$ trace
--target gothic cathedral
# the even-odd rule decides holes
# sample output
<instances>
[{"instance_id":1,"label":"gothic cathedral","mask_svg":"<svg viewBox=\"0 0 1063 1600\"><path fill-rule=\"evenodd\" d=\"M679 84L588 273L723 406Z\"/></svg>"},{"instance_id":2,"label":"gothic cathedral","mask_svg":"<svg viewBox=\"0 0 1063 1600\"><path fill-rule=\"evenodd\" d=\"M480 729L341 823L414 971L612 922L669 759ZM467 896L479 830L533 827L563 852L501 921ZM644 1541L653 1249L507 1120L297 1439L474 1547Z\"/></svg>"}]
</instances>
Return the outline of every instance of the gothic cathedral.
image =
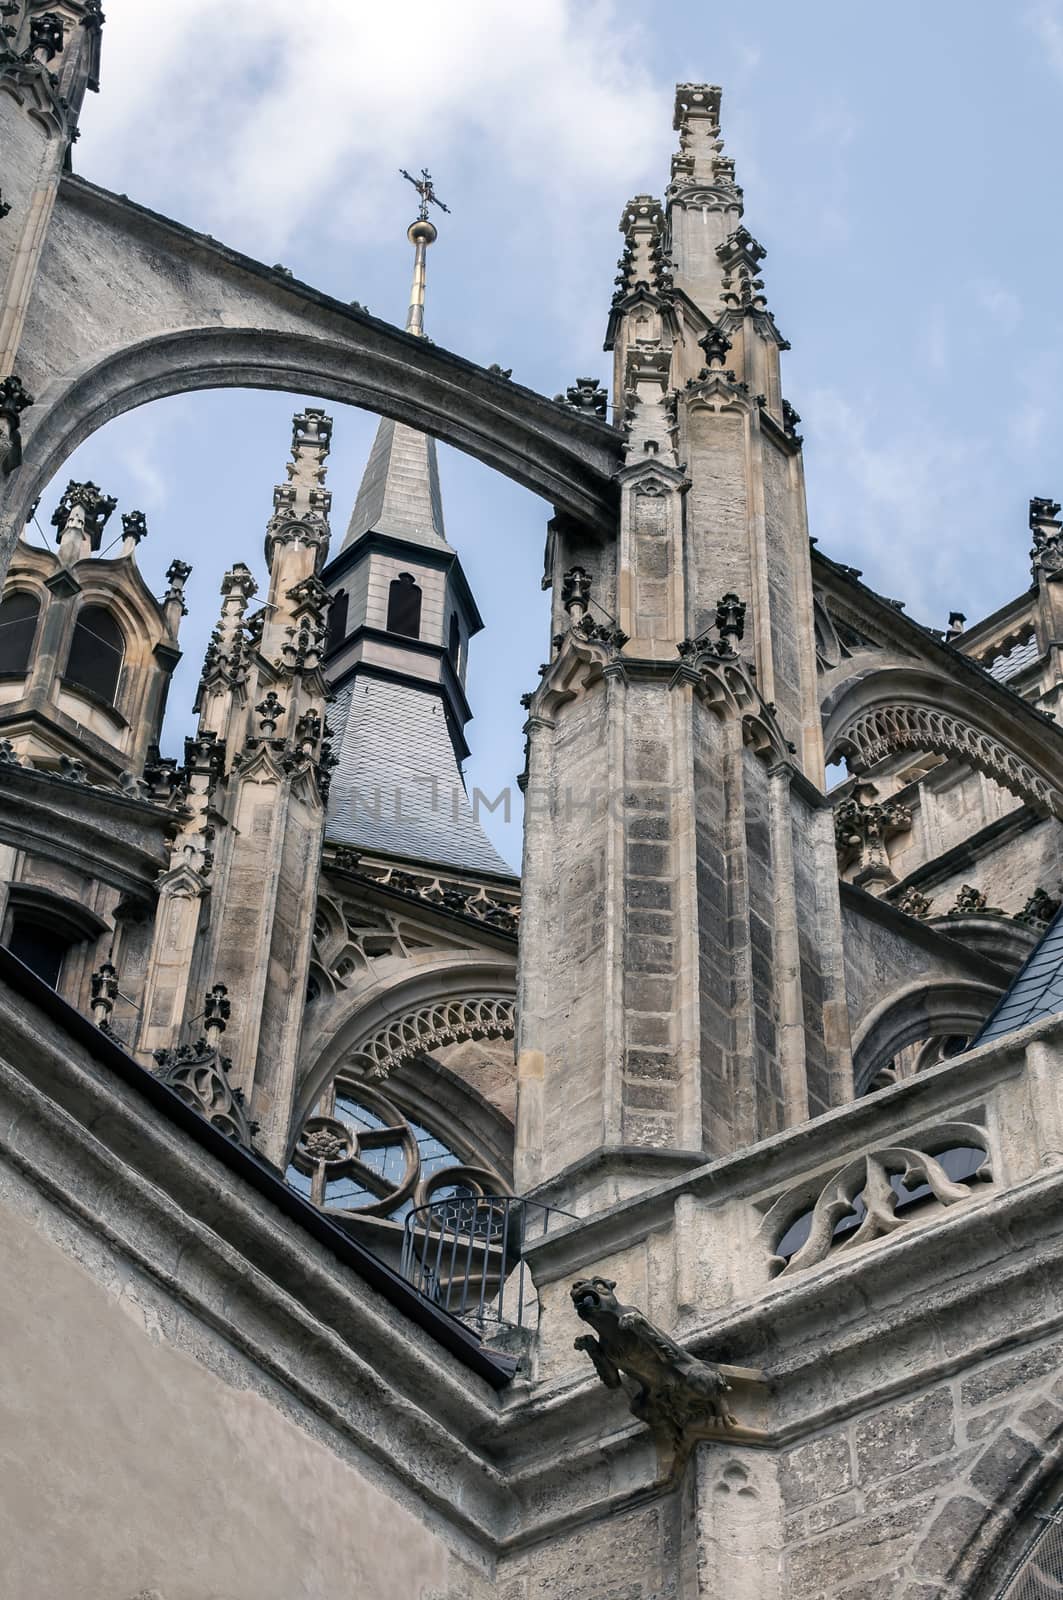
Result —
<instances>
[{"instance_id":1,"label":"gothic cathedral","mask_svg":"<svg viewBox=\"0 0 1063 1600\"><path fill-rule=\"evenodd\" d=\"M101 0L0 2L0 1137L0 1592L25 1600L710 1600L1043 1600L1063 1592L1063 911L1063 519L1051 498L1030 499L1031 586L983 619L924 627L809 537L798 413L785 395L779 331L711 85L680 84L668 185L622 207L622 256L605 330L613 392L583 378L551 401L424 338L425 284L436 194L422 172L405 327L372 317L79 176L69 158L85 93L99 86ZM159 595L137 567L146 517L62 469L72 450L113 417L156 398L221 385L266 387L366 406L381 417L355 501L338 518L326 476L334 422L322 405L301 409L264 525L265 592L234 548L181 750L162 731L191 568L177 553ZM461 448L550 501L544 572L553 607L539 679L525 696L524 853L519 878L490 842L465 788L469 640L485 625L444 520L435 440ZM50 544L26 534L39 503L50 515Z\"/></svg>"}]
</instances>

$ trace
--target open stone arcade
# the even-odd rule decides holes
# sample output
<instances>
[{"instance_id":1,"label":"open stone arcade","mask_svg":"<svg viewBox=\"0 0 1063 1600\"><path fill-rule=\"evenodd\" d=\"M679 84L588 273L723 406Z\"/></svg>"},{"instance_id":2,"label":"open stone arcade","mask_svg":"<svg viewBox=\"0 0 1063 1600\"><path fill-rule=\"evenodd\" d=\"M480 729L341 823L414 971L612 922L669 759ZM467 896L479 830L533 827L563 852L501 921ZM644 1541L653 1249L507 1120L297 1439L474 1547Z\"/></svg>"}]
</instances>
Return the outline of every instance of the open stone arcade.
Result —
<instances>
[{"instance_id":1,"label":"open stone arcade","mask_svg":"<svg viewBox=\"0 0 1063 1600\"><path fill-rule=\"evenodd\" d=\"M799 416L786 398L763 258L721 137L719 89L679 85L667 187L629 200L607 335L613 394L582 378L552 401L423 338L431 179L422 173L407 326L393 327L74 175L68 157L85 90L97 88L104 28L98 0L6 0L0 42L0 1077L2 1589L22 1600L288 1600L349 1595L427 1600L998 1600L1060 1593L1063 1483L1063 736L1060 731L1063 522L1051 498L1030 499L1031 587L979 622L924 628L808 537ZM266 595L233 550L183 751L159 748L190 568L177 551L160 596L137 569L145 516L61 469L73 449L113 416L158 397L223 384L308 392L265 525ZM547 498L551 629L540 679L525 698L527 830L519 880L492 848L464 794L467 647L482 620L443 519L435 440L461 448ZM353 510L332 525L329 401L367 406L382 417ZM53 546L25 540L25 524L54 478ZM409 795L399 818L365 802L397 781Z\"/></svg>"}]
</instances>

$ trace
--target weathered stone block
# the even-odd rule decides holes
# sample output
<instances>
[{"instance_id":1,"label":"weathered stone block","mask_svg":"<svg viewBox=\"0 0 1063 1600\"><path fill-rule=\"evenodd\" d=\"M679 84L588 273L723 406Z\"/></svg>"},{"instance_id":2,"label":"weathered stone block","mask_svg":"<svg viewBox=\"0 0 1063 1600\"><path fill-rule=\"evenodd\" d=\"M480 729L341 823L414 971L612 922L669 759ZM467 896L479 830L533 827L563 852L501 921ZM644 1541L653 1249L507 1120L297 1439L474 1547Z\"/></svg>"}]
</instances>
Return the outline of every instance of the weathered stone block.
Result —
<instances>
[{"instance_id":1,"label":"weathered stone block","mask_svg":"<svg viewBox=\"0 0 1063 1600\"><path fill-rule=\"evenodd\" d=\"M954 1441L953 1400L948 1388L940 1388L928 1395L886 1408L858 1424L855 1433L855 1446L859 1482L869 1483L893 1476L952 1449Z\"/></svg>"},{"instance_id":2,"label":"weathered stone block","mask_svg":"<svg viewBox=\"0 0 1063 1600\"><path fill-rule=\"evenodd\" d=\"M1033 1463L1041 1458L1043 1452L1036 1444L1007 1429L988 1445L971 1472L971 1485L991 1501L1002 1499L1010 1488L1022 1479Z\"/></svg>"},{"instance_id":3,"label":"weathered stone block","mask_svg":"<svg viewBox=\"0 0 1063 1600\"><path fill-rule=\"evenodd\" d=\"M963 1406L974 1409L997 1397L1047 1374L1057 1372L1063 1367L1063 1343L1058 1343L1026 1350L993 1363L962 1383L961 1398ZM1059 1386L1063 1393L1063 1379Z\"/></svg>"},{"instance_id":4,"label":"weathered stone block","mask_svg":"<svg viewBox=\"0 0 1063 1600\"><path fill-rule=\"evenodd\" d=\"M784 1507L788 1510L796 1510L850 1489L853 1485L852 1460L848 1437L844 1435L828 1435L797 1447L786 1454L781 1460L780 1485Z\"/></svg>"}]
</instances>

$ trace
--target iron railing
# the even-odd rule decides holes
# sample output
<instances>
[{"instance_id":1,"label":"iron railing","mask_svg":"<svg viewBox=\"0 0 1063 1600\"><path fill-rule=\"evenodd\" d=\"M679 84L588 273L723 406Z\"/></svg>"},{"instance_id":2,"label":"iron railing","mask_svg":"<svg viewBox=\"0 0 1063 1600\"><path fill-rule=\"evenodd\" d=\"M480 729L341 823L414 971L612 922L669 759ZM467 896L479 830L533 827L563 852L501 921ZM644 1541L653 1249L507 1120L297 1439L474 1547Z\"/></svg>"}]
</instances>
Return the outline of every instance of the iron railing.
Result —
<instances>
[{"instance_id":1,"label":"iron railing","mask_svg":"<svg viewBox=\"0 0 1063 1600\"><path fill-rule=\"evenodd\" d=\"M454 1196L414 1208L406 1217L400 1270L407 1280L439 1306L469 1323L522 1326L537 1313L537 1298L524 1263L525 1245L549 1231L550 1223L569 1214L517 1196Z\"/></svg>"},{"instance_id":2,"label":"iron railing","mask_svg":"<svg viewBox=\"0 0 1063 1600\"><path fill-rule=\"evenodd\" d=\"M1039 1517L1042 1525L1003 1585L996 1593L995 1600L1049 1600L1063 1594L1063 1511L1058 1504L1053 1512Z\"/></svg>"}]
</instances>

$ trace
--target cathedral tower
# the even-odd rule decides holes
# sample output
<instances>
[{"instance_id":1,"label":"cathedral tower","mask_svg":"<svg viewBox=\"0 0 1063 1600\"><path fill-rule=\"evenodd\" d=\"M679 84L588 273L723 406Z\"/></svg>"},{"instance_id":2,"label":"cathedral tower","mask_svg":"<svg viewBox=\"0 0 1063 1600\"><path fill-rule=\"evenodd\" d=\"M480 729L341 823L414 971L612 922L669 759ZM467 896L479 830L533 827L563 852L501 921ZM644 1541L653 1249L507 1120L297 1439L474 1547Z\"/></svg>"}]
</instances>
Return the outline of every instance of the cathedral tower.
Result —
<instances>
[{"instance_id":1,"label":"cathedral tower","mask_svg":"<svg viewBox=\"0 0 1063 1600\"><path fill-rule=\"evenodd\" d=\"M566 517L552 523L548 554L554 597L554 655L529 707L520 1023L517 1186L594 1206L691 1164L744 1147L851 1096L832 819L825 800L813 647L811 574L797 418L780 394L779 353L786 346L767 307L759 266L765 252L741 224L741 194L719 136L719 89L684 84L677 90L675 122L680 142L665 203L641 194L625 207L620 224L625 242L607 336L614 358L614 401L624 437L618 537L610 543Z\"/></svg>"},{"instance_id":2,"label":"cathedral tower","mask_svg":"<svg viewBox=\"0 0 1063 1600\"><path fill-rule=\"evenodd\" d=\"M465 693L469 640L484 626L459 560L445 535L435 440L387 417L380 422L343 545L322 575L332 597L326 671L337 699L330 712L338 761L329 811L328 837L360 850L384 852L472 872L510 876L511 870L485 836L470 804L460 768L469 751L462 732L471 715ZM426 251L437 236L424 202L421 216L408 229L416 260L406 330L412 337L423 337Z\"/></svg>"}]
</instances>

